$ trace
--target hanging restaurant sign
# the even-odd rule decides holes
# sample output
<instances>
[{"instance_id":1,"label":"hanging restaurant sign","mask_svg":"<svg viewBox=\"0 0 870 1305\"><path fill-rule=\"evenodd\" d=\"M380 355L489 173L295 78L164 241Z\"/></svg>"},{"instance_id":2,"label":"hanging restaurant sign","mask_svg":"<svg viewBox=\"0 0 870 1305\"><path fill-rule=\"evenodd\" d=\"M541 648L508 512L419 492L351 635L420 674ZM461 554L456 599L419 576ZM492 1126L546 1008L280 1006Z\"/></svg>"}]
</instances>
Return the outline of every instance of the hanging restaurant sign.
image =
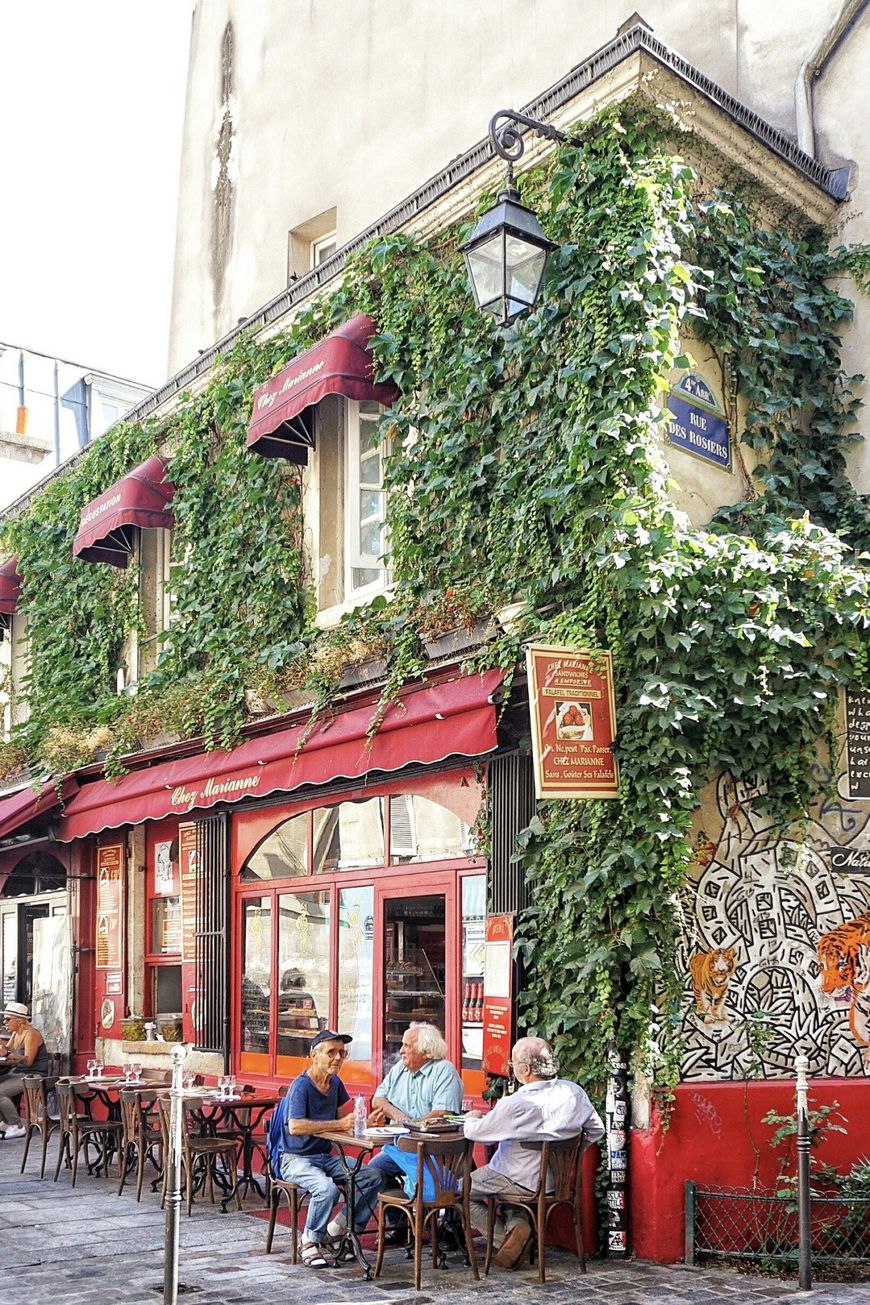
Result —
<instances>
[{"instance_id":1,"label":"hanging restaurant sign","mask_svg":"<svg viewBox=\"0 0 870 1305\"><path fill-rule=\"evenodd\" d=\"M667 426L667 439L669 443L707 462L731 471L731 447L727 420L711 389L699 375L690 373L683 376L677 385L670 388L667 405L670 416Z\"/></svg>"},{"instance_id":2,"label":"hanging restaurant sign","mask_svg":"<svg viewBox=\"0 0 870 1305\"><path fill-rule=\"evenodd\" d=\"M536 792L537 798L616 798L619 794L618 766L612 750L616 729L611 655L607 651L591 655L573 648L533 645L526 648Z\"/></svg>"}]
</instances>

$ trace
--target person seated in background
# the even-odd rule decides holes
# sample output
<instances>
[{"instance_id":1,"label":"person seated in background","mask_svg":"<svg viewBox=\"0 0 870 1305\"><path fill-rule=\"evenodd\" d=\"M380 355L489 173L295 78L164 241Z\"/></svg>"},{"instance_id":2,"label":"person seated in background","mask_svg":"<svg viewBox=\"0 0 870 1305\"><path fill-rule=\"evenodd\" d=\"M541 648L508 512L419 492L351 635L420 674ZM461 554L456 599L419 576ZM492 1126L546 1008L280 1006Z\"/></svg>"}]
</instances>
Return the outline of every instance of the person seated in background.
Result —
<instances>
[{"instance_id":1,"label":"person seated in background","mask_svg":"<svg viewBox=\"0 0 870 1305\"><path fill-rule=\"evenodd\" d=\"M354 1125L353 1108L349 1095L338 1074L353 1037L326 1029L317 1034L310 1046L311 1064L292 1084L273 1114L267 1142L269 1156L275 1176L296 1183L309 1193L308 1213L301 1243L301 1260L306 1266L316 1268L329 1266L324 1243L343 1236L347 1226L344 1211L330 1222L330 1215L341 1194L333 1179L345 1177L344 1165L328 1140L317 1135L327 1129L352 1134ZM355 1179L354 1228L363 1231L372 1214L381 1184L380 1176L363 1165ZM369 1116L369 1124L382 1125L385 1117L381 1111L373 1110Z\"/></svg>"},{"instance_id":2,"label":"person seated in background","mask_svg":"<svg viewBox=\"0 0 870 1305\"><path fill-rule=\"evenodd\" d=\"M403 1036L399 1059L376 1090L372 1102L373 1108L380 1109L391 1122L407 1124L415 1120L426 1124L461 1111L463 1094L462 1079L447 1057L447 1045L440 1031L432 1024L413 1022ZM390 1154L383 1151L370 1162L368 1168L380 1174L382 1189L395 1184L404 1177L404 1170ZM386 1235L386 1244L396 1244L406 1240L405 1228L398 1222L399 1216L389 1209L386 1216L391 1225Z\"/></svg>"},{"instance_id":3,"label":"person seated in background","mask_svg":"<svg viewBox=\"0 0 870 1305\"><path fill-rule=\"evenodd\" d=\"M23 1003L10 1001L2 1011L10 1036L6 1044L5 1054L8 1073L0 1082L0 1118L4 1126L3 1137L10 1139L23 1136L25 1132L25 1125L15 1104L24 1092L23 1079L25 1075L47 1075L49 1067L47 1050L42 1035L31 1025L27 1008Z\"/></svg>"},{"instance_id":4,"label":"person seated in background","mask_svg":"<svg viewBox=\"0 0 870 1305\"><path fill-rule=\"evenodd\" d=\"M512 1071L520 1086L514 1094L503 1097L489 1113L468 1112L463 1128L466 1137L480 1143L499 1143L488 1164L471 1174L471 1222L481 1234L487 1230L487 1205L482 1198L515 1195L526 1197L537 1188L540 1169L540 1153L522 1148L523 1141L559 1141L584 1133L584 1147L595 1143L605 1135L605 1127L584 1090L569 1080L557 1078L558 1067L549 1043L538 1037L519 1038L512 1050ZM499 1246L495 1259L502 1268L515 1269L521 1264L533 1233L520 1208L508 1206L503 1214L497 1209L493 1241Z\"/></svg>"}]
</instances>

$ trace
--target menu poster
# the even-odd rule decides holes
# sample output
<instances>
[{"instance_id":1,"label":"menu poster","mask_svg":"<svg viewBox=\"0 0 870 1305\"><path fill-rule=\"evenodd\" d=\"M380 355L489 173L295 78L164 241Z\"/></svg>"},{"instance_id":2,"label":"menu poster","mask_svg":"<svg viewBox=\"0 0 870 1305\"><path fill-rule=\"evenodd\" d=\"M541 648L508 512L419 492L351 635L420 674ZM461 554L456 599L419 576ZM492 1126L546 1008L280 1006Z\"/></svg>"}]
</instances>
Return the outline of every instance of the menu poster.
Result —
<instances>
[{"instance_id":1,"label":"menu poster","mask_svg":"<svg viewBox=\"0 0 870 1305\"><path fill-rule=\"evenodd\" d=\"M576 649L532 644L527 649L527 659L536 795L539 799L568 798L606 799L619 797L619 772L612 748L616 733L616 725L611 654L605 651L591 655Z\"/></svg>"},{"instance_id":2,"label":"menu poster","mask_svg":"<svg viewBox=\"0 0 870 1305\"><path fill-rule=\"evenodd\" d=\"M482 1067L486 1073L508 1077L511 1073L513 983L513 966L512 959L514 915L501 915L487 917L485 940Z\"/></svg>"},{"instance_id":3,"label":"menu poster","mask_svg":"<svg viewBox=\"0 0 870 1305\"><path fill-rule=\"evenodd\" d=\"M97 855L96 953L96 969L120 971L123 965L122 947L123 941L123 844L98 848Z\"/></svg>"},{"instance_id":4,"label":"menu poster","mask_svg":"<svg viewBox=\"0 0 870 1305\"><path fill-rule=\"evenodd\" d=\"M155 857L154 870L154 892L156 896L175 896L178 892L176 876L176 868L173 862L171 853L172 843L167 841L155 844L154 853Z\"/></svg>"},{"instance_id":5,"label":"menu poster","mask_svg":"<svg viewBox=\"0 0 870 1305\"><path fill-rule=\"evenodd\" d=\"M848 796L853 799L870 798L870 690L845 691L846 744Z\"/></svg>"}]
</instances>

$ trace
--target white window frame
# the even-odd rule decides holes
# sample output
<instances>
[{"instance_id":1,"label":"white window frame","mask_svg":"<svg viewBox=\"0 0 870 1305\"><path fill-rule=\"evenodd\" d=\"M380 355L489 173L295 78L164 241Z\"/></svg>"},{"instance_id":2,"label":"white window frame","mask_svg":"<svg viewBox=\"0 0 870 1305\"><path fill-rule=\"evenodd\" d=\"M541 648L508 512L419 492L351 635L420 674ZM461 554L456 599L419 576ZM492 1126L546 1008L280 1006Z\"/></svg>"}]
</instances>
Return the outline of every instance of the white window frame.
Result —
<instances>
[{"instance_id":1,"label":"white window frame","mask_svg":"<svg viewBox=\"0 0 870 1305\"><path fill-rule=\"evenodd\" d=\"M362 553L359 545L362 522L360 514L360 493L363 486L358 474L361 460L361 405L357 401L347 400L347 429L345 474L346 478L344 537L344 598L346 603L356 604L380 593L389 585L391 577L390 569L378 557ZM382 509L381 522L386 520L386 492L383 488L384 459L389 455L389 446L383 443L379 447L381 478L380 483L365 486L381 494ZM353 573L355 569L377 569L380 573L377 579L361 585L354 584ZM389 541L384 534L384 555L389 554ZM379 406L378 416L385 410Z\"/></svg>"},{"instance_id":2,"label":"white window frame","mask_svg":"<svg viewBox=\"0 0 870 1305\"><path fill-rule=\"evenodd\" d=\"M155 611L157 628L154 634L143 637L137 633L130 641L129 655L126 659L128 669L123 685L119 672L118 692L134 692L142 673L142 649L148 645L161 643L170 625L172 602L170 579L172 532L164 528L154 532L158 535L157 548L157 562ZM136 560L139 567L139 595L140 609L143 601L143 589L144 571L141 565L142 551L142 531L137 529L135 545Z\"/></svg>"},{"instance_id":3,"label":"white window frame","mask_svg":"<svg viewBox=\"0 0 870 1305\"><path fill-rule=\"evenodd\" d=\"M335 229L318 238L311 241L310 249L311 255L311 269L316 268L334 253L338 249L337 233Z\"/></svg>"}]
</instances>

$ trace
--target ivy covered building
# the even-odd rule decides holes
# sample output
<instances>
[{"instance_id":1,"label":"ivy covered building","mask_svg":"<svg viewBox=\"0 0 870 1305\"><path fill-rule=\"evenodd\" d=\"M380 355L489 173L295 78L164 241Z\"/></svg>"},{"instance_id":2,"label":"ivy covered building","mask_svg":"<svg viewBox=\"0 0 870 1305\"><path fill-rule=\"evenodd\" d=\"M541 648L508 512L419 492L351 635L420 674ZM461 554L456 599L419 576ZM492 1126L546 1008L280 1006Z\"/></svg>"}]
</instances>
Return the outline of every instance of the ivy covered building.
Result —
<instances>
[{"instance_id":1,"label":"ivy covered building","mask_svg":"<svg viewBox=\"0 0 870 1305\"><path fill-rule=\"evenodd\" d=\"M11 728L0 758L0 904L4 998L28 1000L59 1051L113 1062L166 1057L163 1037L183 1036L200 1071L273 1086L299 1071L314 1031L328 1023L355 1036L345 1079L370 1092L410 1019L439 1022L473 1099L513 1031L531 1028L553 1039L565 1071L601 1095L614 1051L629 1061L634 1089L631 1238L637 1254L678 1259L683 1245L682 1181L702 1175L739 1183L773 1173L762 1114L789 1105L795 1054L808 1054L819 1100L837 1099L858 1127L870 1038L863 998L870 932L862 735L868 610L867 505L848 471L861 383L842 367L840 334L852 315L844 277L864 278L868 253L831 237L850 205L847 175L811 157L635 22L526 108L571 139L527 139L519 187L556 246L536 307L503 329L475 309L457 248L502 181L503 164L482 141L337 250L311 250L314 265L5 518L0 586ZM616 800L535 799L524 647L532 643L612 655L620 784ZM221 33L218 107L235 105L235 38ZM502 945L512 930L516 960L484 976L485 947ZM827 1157L844 1165L867 1148L854 1128ZM232 148L227 145L223 205L232 198Z\"/></svg>"}]
</instances>

